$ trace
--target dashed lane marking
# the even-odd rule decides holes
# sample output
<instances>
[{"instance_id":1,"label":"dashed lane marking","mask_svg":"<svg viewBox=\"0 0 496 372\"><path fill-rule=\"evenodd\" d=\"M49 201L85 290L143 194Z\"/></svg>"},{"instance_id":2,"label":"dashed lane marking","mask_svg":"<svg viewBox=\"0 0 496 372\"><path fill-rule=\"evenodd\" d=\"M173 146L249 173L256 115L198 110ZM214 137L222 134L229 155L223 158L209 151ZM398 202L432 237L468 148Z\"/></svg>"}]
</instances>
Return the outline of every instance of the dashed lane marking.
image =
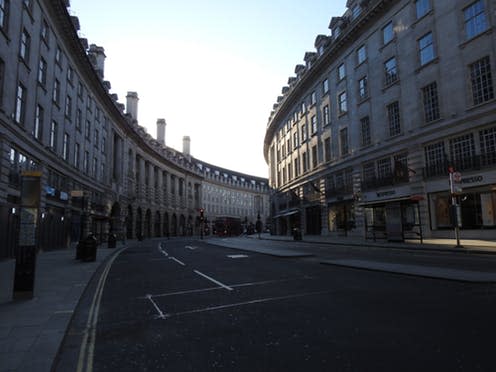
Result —
<instances>
[{"instance_id":1,"label":"dashed lane marking","mask_svg":"<svg viewBox=\"0 0 496 372\"><path fill-rule=\"evenodd\" d=\"M227 255L227 257L232 259L247 258L248 256L249 255L240 254L237 254L233 255Z\"/></svg>"}]
</instances>

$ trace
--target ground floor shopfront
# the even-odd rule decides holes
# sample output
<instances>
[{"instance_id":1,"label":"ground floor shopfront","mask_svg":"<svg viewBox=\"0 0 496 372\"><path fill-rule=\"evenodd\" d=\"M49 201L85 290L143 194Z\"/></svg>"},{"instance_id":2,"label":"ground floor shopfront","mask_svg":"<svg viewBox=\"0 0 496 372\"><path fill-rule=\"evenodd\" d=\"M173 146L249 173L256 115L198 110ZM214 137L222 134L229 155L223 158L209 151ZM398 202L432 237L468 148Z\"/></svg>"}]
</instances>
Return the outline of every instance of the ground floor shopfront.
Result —
<instances>
[{"instance_id":1,"label":"ground floor shopfront","mask_svg":"<svg viewBox=\"0 0 496 372\"><path fill-rule=\"evenodd\" d=\"M452 205L455 203L459 205L460 227L462 238L473 239L496 239L496 172L476 172L462 176L460 182L455 186L456 192L453 198L441 181L432 182L426 185L426 193L428 202L429 218L429 227L432 232L432 237L444 237L452 231L453 227L453 216L455 212Z\"/></svg>"},{"instance_id":2,"label":"ground floor shopfront","mask_svg":"<svg viewBox=\"0 0 496 372\"><path fill-rule=\"evenodd\" d=\"M294 227L301 228L303 234L315 235L361 237L373 240L401 241L414 239L421 241L426 238L454 238L454 215L457 211L453 204L459 205L460 227L461 239L496 239L496 172L487 171L468 173L462 176L456 187L455 201L451 196L448 177L431 180L425 180L421 183L397 185L392 187L359 193L360 197L328 198L318 205L293 207L279 211L274 219L275 235L291 235Z\"/></svg>"}]
</instances>

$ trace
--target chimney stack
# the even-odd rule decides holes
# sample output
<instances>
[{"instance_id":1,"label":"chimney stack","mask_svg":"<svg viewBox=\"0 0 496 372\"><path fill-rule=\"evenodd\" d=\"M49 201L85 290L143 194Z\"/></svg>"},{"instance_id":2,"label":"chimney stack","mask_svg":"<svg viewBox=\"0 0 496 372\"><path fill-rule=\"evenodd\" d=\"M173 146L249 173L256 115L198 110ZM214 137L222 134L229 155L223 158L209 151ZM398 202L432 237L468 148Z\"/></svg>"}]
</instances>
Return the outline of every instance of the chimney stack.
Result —
<instances>
[{"instance_id":1,"label":"chimney stack","mask_svg":"<svg viewBox=\"0 0 496 372\"><path fill-rule=\"evenodd\" d=\"M130 114L132 118L132 119L137 121L138 107L138 100L139 100L137 92L127 92L126 101L126 113Z\"/></svg>"},{"instance_id":2,"label":"chimney stack","mask_svg":"<svg viewBox=\"0 0 496 372\"><path fill-rule=\"evenodd\" d=\"M162 119L157 119L157 124L156 122L157 128L157 141L164 146L165 146L165 137L166 123L165 119L161 118Z\"/></svg>"},{"instance_id":3,"label":"chimney stack","mask_svg":"<svg viewBox=\"0 0 496 372\"><path fill-rule=\"evenodd\" d=\"M190 157L190 137L188 136L184 136L183 139L183 153L186 157Z\"/></svg>"},{"instance_id":4,"label":"chimney stack","mask_svg":"<svg viewBox=\"0 0 496 372\"><path fill-rule=\"evenodd\" d=\"M89 48L88 55L90 56L90 60L91 60L97 73L100 77L102 80L104 77L104 67L106 56L104 52L104 48L98 46L94 44L91 44Z\"/></svg>"}]
</instances>

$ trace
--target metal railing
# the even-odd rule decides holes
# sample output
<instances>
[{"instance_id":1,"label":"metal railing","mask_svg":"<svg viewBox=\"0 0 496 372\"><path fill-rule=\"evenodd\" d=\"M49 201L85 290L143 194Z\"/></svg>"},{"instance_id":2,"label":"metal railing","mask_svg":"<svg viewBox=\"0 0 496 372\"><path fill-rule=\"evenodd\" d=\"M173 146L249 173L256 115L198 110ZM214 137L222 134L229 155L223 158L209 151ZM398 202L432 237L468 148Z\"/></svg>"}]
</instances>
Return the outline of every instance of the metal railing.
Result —
<instances>
[{"instance_id":1,"label":"metal railing","mask_svg":"<svg viewBox=\"0 0 496 372\"><path fill-rule=\"evenodd\" d=\"M456 171L464 171L479 170L485 167L491 166L496 164L496 152L488 153L488 154L469 156L453 160L447 158L432 164L427 165L423 170L424 178L429 178L442 176L446 176L448 173L448 169L451 165Z\"/></svg>"}]
</instances>

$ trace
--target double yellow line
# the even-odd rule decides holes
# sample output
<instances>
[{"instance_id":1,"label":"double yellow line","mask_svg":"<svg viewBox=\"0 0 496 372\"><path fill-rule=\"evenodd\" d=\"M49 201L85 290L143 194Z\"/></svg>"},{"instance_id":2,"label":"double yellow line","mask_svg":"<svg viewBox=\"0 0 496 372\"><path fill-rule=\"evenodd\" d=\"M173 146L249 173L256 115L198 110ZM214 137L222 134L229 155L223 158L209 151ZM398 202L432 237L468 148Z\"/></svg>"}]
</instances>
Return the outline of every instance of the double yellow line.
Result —
<instances>
[{"instance_id":1,"label":"double yellow line","mask_svg":"<svg viewBox=\"0 0 496 372\"><path fill-rule=\"evenodd\" d=\"M84 332L79 354L77 368L76 372L93 372L93 366L94 352L96 337L96 333L100 304L106 279L112 265L117 256L126 248L123 248L113 254L113 255L107 263L103 272L99 279L89 312L88 318Z\"/></svg>"}]
</instances>

